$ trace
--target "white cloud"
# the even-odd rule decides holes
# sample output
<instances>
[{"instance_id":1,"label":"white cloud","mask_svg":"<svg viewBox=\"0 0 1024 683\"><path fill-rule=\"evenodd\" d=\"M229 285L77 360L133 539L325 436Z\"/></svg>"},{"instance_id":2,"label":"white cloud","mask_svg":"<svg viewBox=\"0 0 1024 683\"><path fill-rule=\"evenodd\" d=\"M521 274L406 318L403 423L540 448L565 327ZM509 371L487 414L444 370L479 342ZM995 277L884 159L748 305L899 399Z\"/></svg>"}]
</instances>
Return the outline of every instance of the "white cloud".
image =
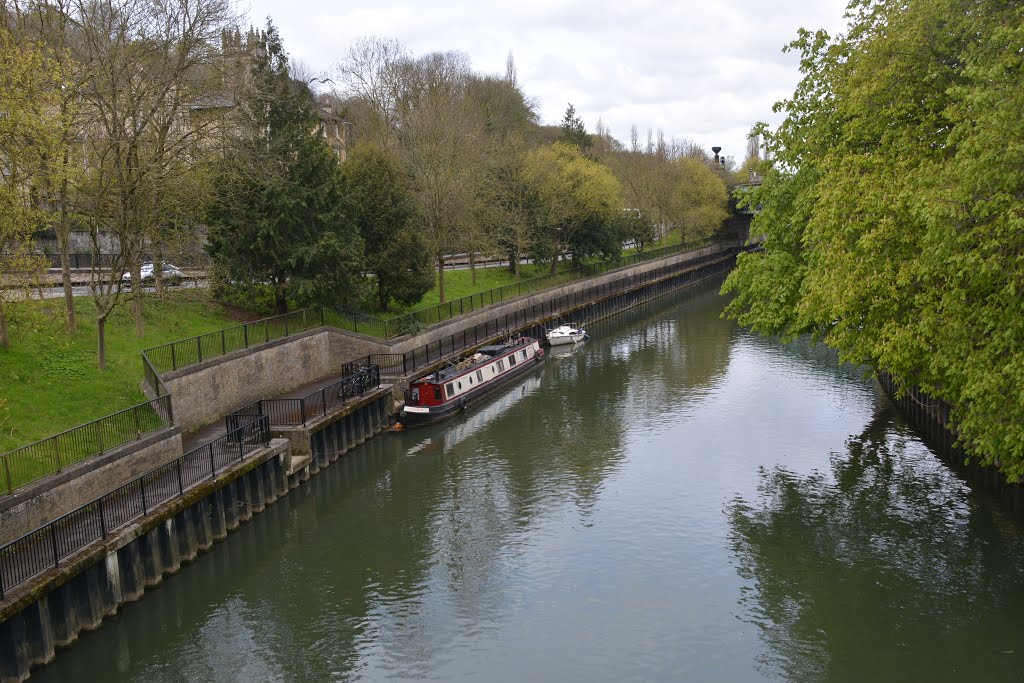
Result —
<instances>
[{"instance_id":1,"label":"white cloud","mask_svg":"<svg viewBox=\"0 0 1024 683\"><path fill-rule=\"evenodd\" d=\"M600 118L622 142L628 140L630 127L661 129L667 136L688 137L704 146L721 145L726 153L741 158L746 148L745 134L756 120L779 121L771 111L772 103L791 94L799 78L797 54L782 54L781 47L796 37L798 28L824 28L832 34L843 29L845 0L755 2L751 0L719 0L704 3L639 0L603 4L576 0L524 0L491 4L464 0L429 2L422 0L359 0L342 4L317 0L295 0L287 5L255 0L249 14L257 25L269 14L279 28L288 52L316 70L329 71L360 36L375 35L395 38L417 55L433 51L459 50L468 54L476 71L502 73L507 53L513 52L524 91L538 103L542 121L557 124L570 101L592 131Z\"/></svg>"}]
</instances>

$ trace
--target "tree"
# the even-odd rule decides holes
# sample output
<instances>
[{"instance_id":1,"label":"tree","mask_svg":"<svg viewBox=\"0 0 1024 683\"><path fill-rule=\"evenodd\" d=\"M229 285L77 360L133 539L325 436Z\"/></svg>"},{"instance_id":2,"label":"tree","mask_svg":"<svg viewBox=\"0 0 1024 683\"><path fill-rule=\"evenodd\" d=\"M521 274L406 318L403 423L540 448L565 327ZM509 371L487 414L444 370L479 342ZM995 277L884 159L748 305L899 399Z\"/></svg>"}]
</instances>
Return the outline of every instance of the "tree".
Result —
<instances>
[{"instance_id":1,"label":"tree","mask_svg":"<svg viewBox=\"0 0 1024 683\"><path fill-rule=\"evenodd\" d=\"M534 150L528 157L526 173L527 181L536 197L535 225L537 229L535 252L539 255L551 258L551 273L557 272L557 261L578 238L576 233L588 226L600 225L617 218L616 214L623 208L619 183L605 166L585 158L578 148L560 143Z\"/></svg>"},{"instance_id":2,"label":"tree","mask_svg":"<svg viewBox=\"0 0 1024 683\"><path fill-rule=\"evenodd\" d=\"M561 130L561 136L560 141L566 144L576 147L582 154L587 155L591 149L592 143L592 137L586 132L586 128L582 120L576 116L574 104L569 103L560 126Z\"/></svg>"},{"instance_id":3,"label":"tree","mask_svg":"<svg viewBox=\"0 0 1024 683\"><path fill-rule=\"evenodd\" d=\"M766 237L764 252L742 256L724 288L737 293L727 313L760 331L788 335L810 333L839 350L841 358L891 373L905 386L915 385L954 406L952 418L963 445L984 462L998 464L1012 481L1024 476L1024 408L1017 398L1024 393L1024 306L1019 297L1024 249L1019 208L1024 188L1019 170L1023 153L1013 141L1024 138L1024 125L1019 114L1024 83L1024 9L1015 3L946 0L882 1L854 6L847 35L833 39L823 32L802 31L789 48L801 52L802 79L792 97L775 106L788 116L774 133L761 126L773 160L760 187L747 200L761 207L752 229Z\"/></svg>"},{"instance_id":4,"label":"tree","mask_svg":"<svg viewBox=\"0 0 1024 683\"><path fill-rule=\"evenodd\" d=\"M216 174L216 194L210 210L209 252L232 279L248 282L267 282L273 287L276 311L287 313L289 297L302 302L343 305L358 300L362 245L356 226L346 215L342 178L337 159L320 134L319 122L308 87L291 79L286 55L275 27L269 22L253 56L250 84L243 94L237 120L238 135L230 141Z\"/></svg>"},{"instance_id":5,"label":"tree","mask_svg":"<svg viewBox=\"0 0 1024 683\"><path fill-rule=\"evenodd\" d=\"M34 253L32 235L46 224L46 215L39 205L39 192L48 180L46 159L51 157L57 145L56 135L57 125L53 118L61 80L59 66L45 58L38 45L18 45L6 28L0 28L0 87L0 185L0 277L6 286L0 290L0 347L8 348L10 343L8 321L15 301L26 295L45 265Z\"/></svg>"},{"instance_id":6,"label":"tree","mask_svg":"<svg viewBox=\"0 0 1024 683\"><path fill-rule=\"evenodd\" d=\"M445 302L444 264L446 255L474 244L475 238L483 223L486 176L482 173L484 152L482 123L467 105L465 94L470 75L467 57L459 53L433 53L416 61L401 115L400 156L411 179L418 229L427 243L437 269L440 302Z\"/></svg>"},{"instance_id":7,"label":"tree","mask_svg":"<svg viewBox=\"0 0 1024 683\"><path fill-rule=\"evenodd\" d=\"M217 39L231 16L226 0L173 1L143 0L106 0L100 3L82 2L74 6L76 50L80 63L88 67L81 94L86 120L83 148L88 167L82 177L79 211L87 217L94 253L90 287L97 318L99 367L105 368L105 322L122 298L122 274L131 272L133 282L140 282L140 265L148 240L163 223L199 217L205 198L188 178L207 127L191 123L192 106L217 85L207 67L218 59ZM108 267L100 267L101 243L111 234L120 248ZM135 287L132 296L137 335L142 335L142 287Z\"/></svg>"},{"instance_id":8,"label":"tree","mask_svg":"<svg viewBox=\"0 0 1024 683\"><path fill-rule=\"evenodd\" d=\"M372 142L358 144L350 153L342 168L343 185L351 219L358 227L366 248L365 268L376 277L376 301L380 310L386 310L390 299L408 306L417 303L433 284L432 262L426 244L416 230L412 221L413 209L408 187L409 182L393 154Z\"/></svg>"}]
</instances>

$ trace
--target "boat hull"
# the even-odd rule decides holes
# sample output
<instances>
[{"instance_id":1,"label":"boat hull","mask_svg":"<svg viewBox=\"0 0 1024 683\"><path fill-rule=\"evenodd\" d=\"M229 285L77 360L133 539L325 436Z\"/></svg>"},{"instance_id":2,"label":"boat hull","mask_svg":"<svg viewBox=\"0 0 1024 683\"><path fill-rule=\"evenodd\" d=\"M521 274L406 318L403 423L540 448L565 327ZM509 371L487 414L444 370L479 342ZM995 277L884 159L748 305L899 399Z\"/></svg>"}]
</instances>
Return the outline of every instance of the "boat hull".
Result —
<instances>
[{"instance_id":1,"label":"boat hull","mask_svg":"<svg viewBox=\"0 0 1024 683\"><path fill-rule=\"evenodd\" d=\"M576 335L570 335L548 336L547 339L549 345L554 346L577 343L583 340L585 336L584 332Z\"/></svg>"}]
</instances>

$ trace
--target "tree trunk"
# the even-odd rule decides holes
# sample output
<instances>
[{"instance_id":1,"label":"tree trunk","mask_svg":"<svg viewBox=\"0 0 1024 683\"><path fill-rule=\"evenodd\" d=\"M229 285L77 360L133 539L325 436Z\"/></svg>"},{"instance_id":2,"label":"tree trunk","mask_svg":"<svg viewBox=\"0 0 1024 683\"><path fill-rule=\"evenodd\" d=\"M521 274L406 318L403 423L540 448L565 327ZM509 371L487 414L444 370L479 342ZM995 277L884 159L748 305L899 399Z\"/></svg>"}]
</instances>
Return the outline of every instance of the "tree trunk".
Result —
<instances>
[{"instance_id":1,"label":"tree trunk","mask_svg":"<svg viewBox=\"0 0 1024 683\"><path fill-rule=\"evenodd\" d=\"M98 367L101 371L106 369L105 349L105 316L101 317L97 317L97 325L98 345L97 349L98 357Z\"/></svg>"},{"instance_id":2,"label":"tree trunk","mask_svg":"<svg viewBox=\"0 0 1024 683\"><path fill-rule=\"evenodd\" d=\"M444 269L444 258L443 254L437 254L438 277L439 299L439 303L444 303L445 301Z\"/></svg>"},{"instance_id":3,"label":"tree trunk","mask_svg":"<svg viewBox=\"0 0 1024 683\"><path fill-rule=\"evenodd\" d=\"M520 267L521 256L517 249L514 253L514 274L516 282L520 281L521 276Z\"/></svg>"},{"instance_id":4,"label":"tree trunk","mask_svg":"<svg viewBox=\"0 0 1024 683\"><path fill-rule=\"evenodd\" d=\"M377 292L378 310L385 313L387 310L390 297L385 288L381 286L382 278L384 273L380 271L376 272L377 286Z\"/></svg>"},{"instance_id":5,"label":"tree trunk","mask_svg":"<svg viewBox=\"0 0 1024 683\"><path fill-rule=\"evenodd\" d=\"M278 314L285 314L288 312L287 291L287 284L278 280L275 284L275 309Z\"/></svg>"},{"instance_id":6,"label":"tree trunk","mask_svg":"<svg viewBox=\"0 0 1024 683\"><path fill-rule=\"evenodd\" d=\"M163 293L162 270L163 261L162 256L162 250L158 244L153 249L154 279L155 292L158 298L162 298Z\"/></svg>"},{"instance_id":7,"label":"tree trunk","mask_svg":"<svg viewBox=\"0 0 1024 683\"><path fill-rule=\"evenodd\" d=\"M1 306L0 309L0 347L5 349L9 348L10 342L8 332L8 326L6 313Z\"/></svg>"},{"instance_id":8,"label":"tree trunk","mask_svg":"<svg viewBox=\"0 0 1024 683\"><path fill-rule=\"evenodd\" d=\"M66 225L62 225L58 230L58 242L60 251L62 278L62 286L64 291L66 326L68 331L73 332L77 330L74 308L74 301L72 287L69 242L69 235ZM65 211L62 207L62 224L65 219Z\"/></svg>"},{"instance_id":9,"label":"tree trunk","mask_svg":"<svg viewBox=\"0 0 1024 683\"><path fill-rule=\"evenodd\" d=\"M469 260L471 272L471 283L475 286L477 282L477 277L475 265L475 258L476 254L475 251L470 251L469 256Z\"/></svg>"},{"instance_id":10,"label":"tree trunk","mask_svg":"<svg viewBox=\"0 0 1024 683\"><path fill-rule=\"evenodd\" d=\"M136 337L140 338L144 336L143 323L143 309L142 300L144 285L141 278L141 265L136 261L132 267L132 308L135 325L135 331ZM115 276L111 271L111 277Z\"/></svg>"},{"instance_id":11,"label":"tree trunk","mask_svg":"<svg viewBox=\"0 0 1024 683\"><path fill-rule=\"evenodd\" d=\"M550 271L551 274L555 274L557 271L559 257L561 252L557 250L552 260Z\"/></svg>"}]
</instances>

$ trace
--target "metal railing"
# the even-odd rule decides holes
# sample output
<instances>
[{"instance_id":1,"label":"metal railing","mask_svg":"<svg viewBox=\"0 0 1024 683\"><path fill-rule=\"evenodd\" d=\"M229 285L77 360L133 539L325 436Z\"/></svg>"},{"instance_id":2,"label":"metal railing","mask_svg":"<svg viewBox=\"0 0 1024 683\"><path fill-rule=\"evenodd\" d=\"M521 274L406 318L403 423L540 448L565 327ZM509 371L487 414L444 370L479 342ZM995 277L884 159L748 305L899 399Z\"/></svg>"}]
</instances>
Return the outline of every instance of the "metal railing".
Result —
<instances>
[{"instance_id":1,"label":"metal railing","mask_svg":"<svg viewBox=\"0 0 1024 683\"><path fill-rule=\"evenodd\" d=\"M140 438L144 435L173 423L170 397L165 394L150 401L140 404L0 455L5 487L8 494L18 487L58 471L69 465Z\"/></svg>"},{"instance_id":2,"label":"metal railing","mask_svg":"<svg viewBox=\"0 0 1024 683\"><path fill-rule=\"evenodd\" d=\"M155 469L109 493L88 503L56 520L0 548L0 600L11 590L46 570L57 567L70 556L131 522L141 518L160 505L181 496L194 486L213 477L220 471L235 463L243 461L256 450L268 446L270 439L269 425L266 417L258 417L227 434L178 458L172 462Z\"/></svg>"},{"instance_id":3,"label":"metal railing","mask_svg":"<svg viewBox=\"0 0 1024 683\"><path fill-rule=\"evenodd\" d=\"M310 330L325 325L324 309L310 308L260 320L181 340L144 350L143 355L156 374L171 371L240 350Z\"/></svg>"},{"instance_id":4,"label":"metal railing","mask_svg":"<svg viewBox=\"0 0 1024 683\"><path fill-rule=\"evenodd\" d=\"M696 244L680 244L633 254L608 261L600 261L521 281L414 311L407 314L387 319L363 320L361 331L387 339L399 336L417 328L437 323L530 293L556 285L588 278L641 263L666 257L707 246L711 242L703 242ZM348 321L342 316L342 327Z\"/></svg>"},{"instance_id":5,"label":"metal railing","mask_svg":"<svg viewBox=\"0 0 1024 683\"><path fill-rule=\"evenodd\" d=\"M235 424L257 416L268 416L270 425L277 426L304 426L306 422L325 415L349 400L380 387L380 368L373 364L359 365L350 363L346 366L340 379L333 383L299 398L261 399L232 413L225 417L229 428Z\"/></svg>"},{"instance_id":6,"label":"metal railing","mask_svg":"<svg viewBox=\"0 0 1024 683\"><path fill-rule=\"evenodd\" d=\"M571 293L561 294L506 315L496 317L455 334L445 336L401 354L371 354L356 362L363 365L374 365L380 368L380 375L394 377L406 376L421 368L459 353L469 348L498 338L536 322L561 315L564 311L575 310L594 300L612 296L656 281L680 272L679 264L662 267L612 283L597 285ZM701 267L710 263L731 258L741 249L732 248L695 258L686 262L688 269Z\"/></svg>"}]
</instances>

